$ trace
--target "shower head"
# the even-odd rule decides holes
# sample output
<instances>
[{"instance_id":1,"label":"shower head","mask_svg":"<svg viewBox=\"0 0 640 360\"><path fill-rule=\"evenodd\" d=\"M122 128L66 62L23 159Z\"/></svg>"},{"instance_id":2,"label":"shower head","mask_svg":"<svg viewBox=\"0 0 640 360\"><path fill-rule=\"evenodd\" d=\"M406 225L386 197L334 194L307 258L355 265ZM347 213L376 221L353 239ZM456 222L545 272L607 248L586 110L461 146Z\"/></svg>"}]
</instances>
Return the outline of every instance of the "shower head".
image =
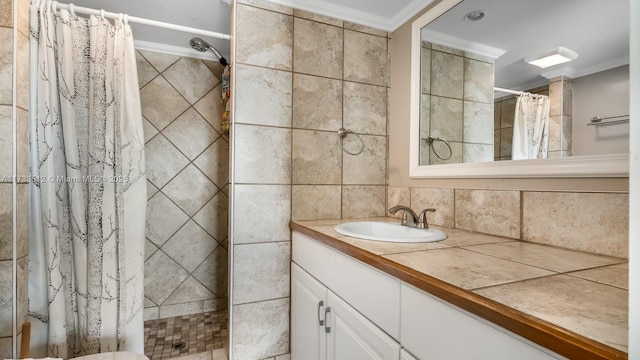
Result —
<instances>
[{"instance_id":1,"label":"shower head","mask_svg":"<svg viewBox=\"0 0 640 360\"><path fill-rule=\"evenodd\" d=\"M228 64L227 60L212 46L202 39L200 38L192 38L190 41L190 46L194 49L200 52L206 52L207 50L211 50L219 61L223 66L227 66Z\"/></svg>"}]
</instances>

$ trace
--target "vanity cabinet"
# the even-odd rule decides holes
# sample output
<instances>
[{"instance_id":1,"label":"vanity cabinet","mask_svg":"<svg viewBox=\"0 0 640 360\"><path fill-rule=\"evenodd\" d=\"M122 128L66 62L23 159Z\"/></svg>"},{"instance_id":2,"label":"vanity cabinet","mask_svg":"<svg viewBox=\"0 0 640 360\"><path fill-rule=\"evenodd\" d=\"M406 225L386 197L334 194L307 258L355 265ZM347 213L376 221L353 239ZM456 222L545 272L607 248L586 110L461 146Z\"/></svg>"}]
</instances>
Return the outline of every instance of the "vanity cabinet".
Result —
<instances>
[{"instance_id":1,"label":"vanity cabinet","mask_svg":"<svg viewBox=\"0 0 640 360\"><path fill-rule=\"evenodd\" d=\"M327 359L352 360L384 359L405 360L447 360L451 359L470 360L545 360L565 358L477 316L448 303L306 236L294 231L292 236L291 293L291 347L293 360L323 360Z\"/></svg>"},{"instance_id":2,"label":"vanity cabinet","mask_svg":"<svg viewBox=\"0 0 640 360\"><path fill-rule=\"evenodd\" d=\"M420 359L433 359L437 360L458 359L491 360L511 360L515 358L522 360L547 360L564 358L487 321L441 300L419 289L403 283L401 293L401 342L403 347Z\"/></svg>"},{"instance_id":3,"label":"vanity cabinet","mask_svg":"<svg viewBox=\"0 0 640 360\"><path fill-rule=\"evenodd\" d=\"M352 307L294 263L292 263L292 299L291 344L292 360L333 360L399 360L400 345Z\"/></svg>"}]
</instances>

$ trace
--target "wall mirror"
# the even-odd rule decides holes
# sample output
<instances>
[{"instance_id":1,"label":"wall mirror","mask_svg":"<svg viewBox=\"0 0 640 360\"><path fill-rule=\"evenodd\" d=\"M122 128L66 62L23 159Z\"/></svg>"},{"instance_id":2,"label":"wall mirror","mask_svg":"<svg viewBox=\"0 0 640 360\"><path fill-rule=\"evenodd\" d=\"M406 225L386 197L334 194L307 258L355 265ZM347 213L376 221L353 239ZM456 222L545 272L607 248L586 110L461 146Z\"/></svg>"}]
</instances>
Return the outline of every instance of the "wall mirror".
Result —
<instances>
[{"instance_id":1,"label":"wall mirror","mask_svg":"<svg viewBox=\"0 0 640 360\"><path fill-rule=\"evenodd\" d=\"M411 54L411 100L410 177L528 177L628 177L629 61L628 36L629 32L628 1L618 1L606 4L598 0L543 0L534 2L505 0L443 0L412 23ZM546 152L523 159L513 150L515 105L521 92L529 93L531 98L546 98L549 109ZM557 52L566 55L567 48L572 61L543 68L527 63L537 56ZM520 126L520 134L534 131ZM597 125L588 125L594 117Z\"/></svg>"}]
</instances>

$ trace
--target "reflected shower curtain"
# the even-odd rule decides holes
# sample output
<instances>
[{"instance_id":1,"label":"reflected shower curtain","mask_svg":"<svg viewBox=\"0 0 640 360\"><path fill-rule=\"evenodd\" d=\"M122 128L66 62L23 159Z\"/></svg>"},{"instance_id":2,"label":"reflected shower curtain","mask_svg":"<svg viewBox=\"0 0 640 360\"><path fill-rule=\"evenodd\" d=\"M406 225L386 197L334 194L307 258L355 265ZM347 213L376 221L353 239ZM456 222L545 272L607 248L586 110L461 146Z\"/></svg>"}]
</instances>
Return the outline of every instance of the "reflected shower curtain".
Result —
<instances>
[{"instance_id":1,"label":"reflected shower curtain","mask_svg":"<svg viewBox=\"0 0 640 360\"><path fill-rule=\"evenodd\" d=\"M30 230L29 318L32 323L31 356L69 358L93 353L123 350L143 352L143 290L146 187L142 122L133 42L129 26L117 20L113 24L101 17L79 18L65 10L53 13L48 0L31 7L31 45L37 47L37 78L30 116L31 221Z\"/></svg>"},{"instance_id":2,"label":"reflected shower curtain","mask_svg":"<svg viewBox=\"0 0 640 360\"><path fill-rule=\"evenodd\" d=\"M547 158L548 154L549 130L549 123L550 101L549 97L545 96L526 94L522 94L517 98L514 122L512 148L512 160L527 159Z\"/></svg>"}]
</instances>

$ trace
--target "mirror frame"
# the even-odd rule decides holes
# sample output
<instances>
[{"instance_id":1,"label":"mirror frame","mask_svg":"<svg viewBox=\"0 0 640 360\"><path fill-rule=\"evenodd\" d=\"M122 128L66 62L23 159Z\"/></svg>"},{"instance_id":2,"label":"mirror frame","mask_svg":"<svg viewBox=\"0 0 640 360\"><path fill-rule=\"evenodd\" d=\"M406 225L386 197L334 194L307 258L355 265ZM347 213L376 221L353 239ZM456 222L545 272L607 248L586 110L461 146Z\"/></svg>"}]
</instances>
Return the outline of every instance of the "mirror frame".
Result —
<instances>
[{"instance_id":1,"label":"mirror frame","mask_svg":"<svg viewBox=\"0 0 640 360\"><path fill-rule=\"evenodd\" d=\"M546 178L569 177L629 177L629 154L614 154L541 159L499 161L495 162L425 165L419 165L420 143L420 119L419 115L420 103L420 65L421 29L463 0L442 0L412 23L411 42L411 66L410 133L409 176L413 178Z\"/></svg>"}]
</instances>

